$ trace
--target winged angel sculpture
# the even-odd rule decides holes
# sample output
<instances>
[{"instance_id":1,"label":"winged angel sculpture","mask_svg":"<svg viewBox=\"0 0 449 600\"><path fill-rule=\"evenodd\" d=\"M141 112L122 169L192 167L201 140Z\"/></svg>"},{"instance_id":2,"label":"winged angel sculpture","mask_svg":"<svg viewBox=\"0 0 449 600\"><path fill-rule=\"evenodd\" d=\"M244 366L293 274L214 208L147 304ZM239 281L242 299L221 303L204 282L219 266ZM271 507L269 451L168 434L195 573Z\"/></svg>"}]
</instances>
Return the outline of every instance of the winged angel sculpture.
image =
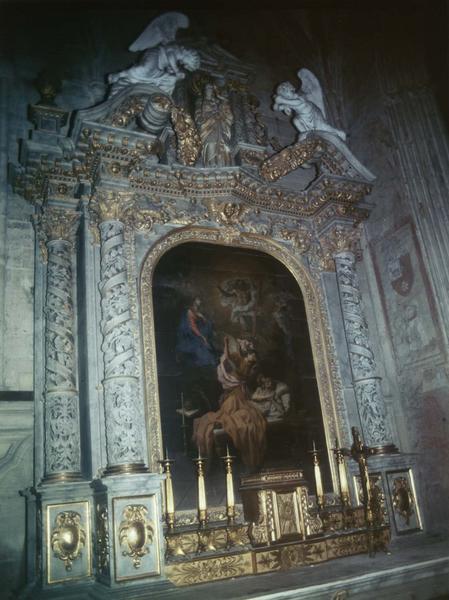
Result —
<instances>
[{"instance_id":1,"label":"winged angel sculpture","mask_svg":"<svg viewBox=\"0 0 449 600\"><path fill-rule=\"evenodd\" d=\"M344 132L333 127L326 121L326 115L321 87L319 81L312 72L307 69L303 68L296 72L302 83L301 88L296 90L290 82L283 82L277 87L274 99L273 109L284 113L289 116L293 115L293 124L300 134L315 130L328 132L337 136L344 140L347 138Z\"/></svg>"},{"instance_id":2,"label":"winged angel sculpture","mask_svg":"<svg viewBox=\"0 0 449 600\"><path fill-rule=\"evenodd\" d=\"M190 25L187 16L178 12L168 12L153 20L129 48L131 52L145 51L141 58L136 64L125 70L109 75L108 80L112 86L110 96L113 96L126 86L139 83L150 83L158 87L167 94L171 95L177 82L186 77L183 69L194 71L200 67L200 57L195 50L189 49L175 43L176 32L180 28L186 28Z\"/></svg>"}]
</instances>

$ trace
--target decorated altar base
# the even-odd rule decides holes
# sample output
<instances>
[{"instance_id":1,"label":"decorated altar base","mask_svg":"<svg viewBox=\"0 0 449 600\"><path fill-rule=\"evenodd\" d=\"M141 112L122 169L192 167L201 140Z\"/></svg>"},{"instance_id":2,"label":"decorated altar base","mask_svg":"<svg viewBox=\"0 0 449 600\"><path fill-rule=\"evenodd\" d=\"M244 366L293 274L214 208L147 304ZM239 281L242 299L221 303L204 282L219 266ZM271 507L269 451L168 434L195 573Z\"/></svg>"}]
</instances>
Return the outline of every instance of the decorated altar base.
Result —
<instances>
[{"instance_id":1,"label":"decorated altar base","mask_svg":"<svg viewBox=\"0 0 449 600\"><path fill-rule=\"evenodd\" d=\"M178 586L184 586L250 575L283 571L297 567L321 563L330 560L369 552L370 544L374 543L377 548L385 550L390 540L389 526L384 526L371 531L363 528L325 535L318 538L284 544L274 547L233 550L221 553L225 550L228 536L225 528L212 529L212 538L218 551L208 556L194 556L198 541L197 532L179 534L179 541L189 558L179 559L170 559L167 563L165 571L168 579ZM244 527L236 530L242 544L249 541ZM357 512L356 520L363 522L363 508ZM336 518L342 518L341 512Z\"/></svg>"}]
</instances>

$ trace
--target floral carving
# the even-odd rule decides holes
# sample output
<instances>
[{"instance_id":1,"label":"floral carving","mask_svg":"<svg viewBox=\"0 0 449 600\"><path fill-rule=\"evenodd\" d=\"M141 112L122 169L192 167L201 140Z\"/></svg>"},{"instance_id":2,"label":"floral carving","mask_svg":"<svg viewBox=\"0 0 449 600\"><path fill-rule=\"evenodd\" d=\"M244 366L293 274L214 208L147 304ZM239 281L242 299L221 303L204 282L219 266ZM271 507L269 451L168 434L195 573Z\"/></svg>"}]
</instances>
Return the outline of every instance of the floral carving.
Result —
<instances>
[{"instance_id":1,"label":"floral carving","mask_svg":"<svg viewBox=\"0 0 449 600\"><path fill-rule=\"evenodd\" d=\"M80 443L78 397L76 383L73 331L74 321L72 290L73 285L71 244L68 240L54 239L47 243L48 252L47 275L45 343L45 470L46 476L62 472L80 472Z\"/></svg>"},{"instance_id":2,"label":"floral carving","mask_svg":"<svg viewBox=\"0 0 449 600\"><path fill-rule=\"evenodd\" d=\"M367 324L362 310L361 297L355 266L355 256L350 252L342 252L335 256L336 270L345 330L348 345L350 361L354 382L354 389L359 411L365 442L370 446L386 446L391 444L391 434L386 416L380 381L376 374L376 368L373 351L370 343Z\"/></svg>"},{"instance_id":3,"label":"floral carving","mask_svg":"<svg viewBox=\"0 0 449 600\"><path fill-rule=\"evenodd\" d=\"M112 379L104 381L106 421L106 430L108 461L110 465L128 464L138 462L144 462L143 435L143 415L138 404L140 400L140 392L137 379L129 377L128 378Z\"/></svg>"},{"instance_id":4,"label":"floral carving","mask_svg":"<svg viewBox=\"0 0 449 600\"><path fill-rule=\"evenodd\" d=\"M380 382L379 378L372 378L366 381L357 382L355 389L356 398L367 444L373 446L381 446L391 444L391 436L386 418Z\"/></svg>"},{"instance_id":5,"label":"floral carving","mask_svg":"<svg viewBox=\"0 0 449 600\"><path fill-rule=\"evenodd\" d=\"M46 474L80 471L79 413L78 404L78 394L60 392L47 394L45 405L45 458Z\"/></svg>"},{"instance_id":6,"label":"floral carving","mask_svg":"<svg viewBox=\"0 0 449 600\"><path fill-rule=\"evenodd\" d=\"M48 240L65 240L72 243L78 227L80 213L62 208L48 207L39 219L39 224Z\"/></svg>"},{"instance_id":7,"label":"floral carving","mask_svg":"<svg viewBox=\"0 0 449 600\"><path fill-rule=\"evenodd\" d=\"M49 257L47 267L47 287L45 311L46 315L46 329L45 333L46 345L46 391L53 391L61 388L73 390L75 385L74 360L73 317L71 250L70 243L62 241L55 241L48 244Z\"/></svg>"},{"instance_id":8,"label":"floral carving","mask_svg":"<svg viewBox=\"0 0 449 600\"><path fill-rule=\"evenodd\" d=\"M143 421L135 345L134 323L131 315L129 286L127 276L127 267L124 251L124 224L115 220L102 222L100 226L101 240L101 279L100 286L103 342L102 344L105 378L104 383L108 466L132 463L144 463Z\"/></svg>"},{"instance_id":9,"label":"floral carving","mask_svg":"<svg viewBox=\"0 0 449 600\"><path fill-rule=\"evenodd\" d=\"M177 157L181 164L188 166L193 166L197 161L201 148L201 140L195 124L192 118L185 109L179 106L172 105L171 112L171 118L175 132L177 141Z\"/></svg>"}]
</instances>

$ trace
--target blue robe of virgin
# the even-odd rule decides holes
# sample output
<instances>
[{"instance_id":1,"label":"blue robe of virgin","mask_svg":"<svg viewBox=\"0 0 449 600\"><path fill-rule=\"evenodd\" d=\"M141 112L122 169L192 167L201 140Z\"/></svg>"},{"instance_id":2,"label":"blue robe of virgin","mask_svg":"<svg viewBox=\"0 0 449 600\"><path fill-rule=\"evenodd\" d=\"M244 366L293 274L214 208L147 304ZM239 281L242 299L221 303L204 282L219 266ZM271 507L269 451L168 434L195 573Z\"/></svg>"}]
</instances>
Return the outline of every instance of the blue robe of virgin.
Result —
<instances>
[{"instance_id":1,"label":"blue robe of virgin","mask_svg":"<svg viewBox=\"0 0 449 600\"><path fill-rule=\"evenodd\" d=\"M203 339L198 336L193 330L189 321L188 310L186 310L181 319L177 332L177 337L176 350L183 364L188 367L195 367L216 366L218 362L217 354L213 347L212 340L212 335L213 331L211 322L198 316L195 323L197 328L207 341L209 345L205 344Z\"/></svg>"}]
</instances>

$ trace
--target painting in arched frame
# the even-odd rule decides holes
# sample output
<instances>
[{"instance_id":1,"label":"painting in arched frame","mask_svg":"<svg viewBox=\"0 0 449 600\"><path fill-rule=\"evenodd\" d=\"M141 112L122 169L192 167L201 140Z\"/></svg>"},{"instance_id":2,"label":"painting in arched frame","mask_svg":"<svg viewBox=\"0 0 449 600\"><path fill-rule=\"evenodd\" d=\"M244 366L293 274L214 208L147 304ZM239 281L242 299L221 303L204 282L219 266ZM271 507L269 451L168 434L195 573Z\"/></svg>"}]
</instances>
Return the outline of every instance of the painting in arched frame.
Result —
<instances>
[{"instance_id":1,"label":"painting in arched frame","mask_svg":"<svg viewBox=\"0 0 449 600\"><path fill-rule=\"evenodd\" d=\"M200 449L208 458L206 485L209 506L225 504L225 486L222 457L228 449L235 456L234 469L237 488L239 475L267 468L303 467L313 492L313 477L310 452L313 442L323 450L326 446L322 415L303 297L297 282L285 266L270 255L255 250L192 242L173 247L162 256L155 269L152 284L158 382L163 446L175 461L173 476L177 511L196 507L196 482L193 461ZM325 488L331 491L331 482L327 453L322 452Z\"/></svg>"}]
</instances>

